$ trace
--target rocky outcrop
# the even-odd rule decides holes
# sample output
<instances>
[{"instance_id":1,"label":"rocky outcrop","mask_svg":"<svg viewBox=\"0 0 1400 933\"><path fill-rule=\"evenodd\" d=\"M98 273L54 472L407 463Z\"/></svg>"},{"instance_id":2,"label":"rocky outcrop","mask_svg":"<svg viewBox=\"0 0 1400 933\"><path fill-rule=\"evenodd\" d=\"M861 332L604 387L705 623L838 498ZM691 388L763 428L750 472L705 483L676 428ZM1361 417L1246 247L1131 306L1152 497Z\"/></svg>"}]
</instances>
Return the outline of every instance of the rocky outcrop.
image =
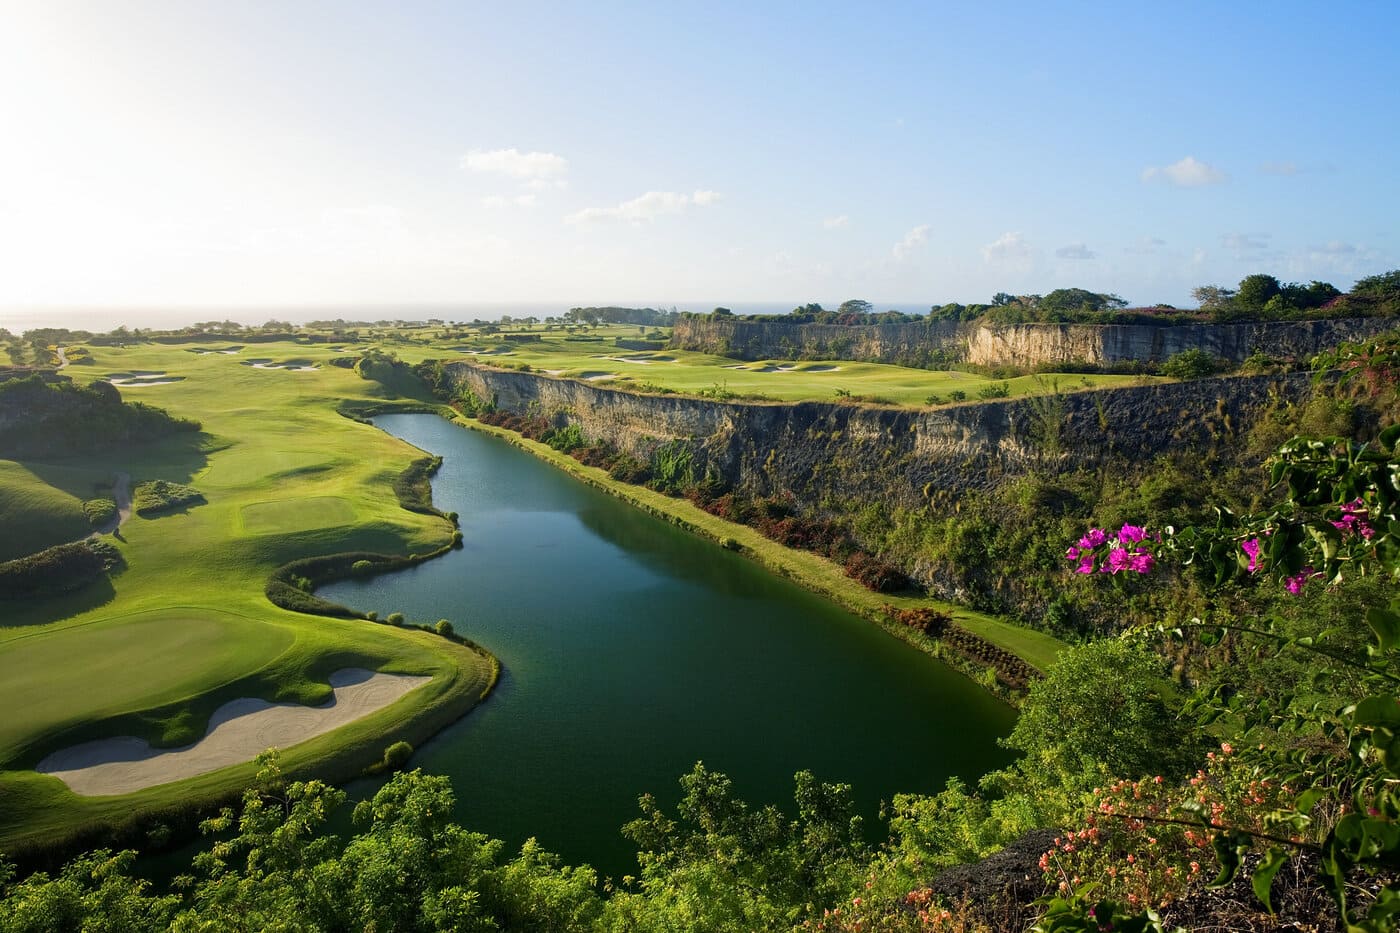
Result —
<instances>
[{"instance_id":1,"label":"rocky outcrop","mask_svg":"<svg viewBox=\"0 0 1400 933\"><path fill-rule=\"evenodd\" d=\"M886 408L822 402L784 403L737 403L663 395L646 395L575 381L460 362L443 365L449 383L513 413L539 412L559 424L576 423L587 438L605 441L643 461L664 443L679 442L689 449L697 478L710 474L742 493L760 496L792 494L800 507L818 509L823 502L856 500L905 507L918 506L934 491L987 487L1032 471L1096 464L1111 456L1149 458L1165 452L1232 442L1273 399L1303 397L1311 388L1307 374L1231 378L1060 394L1042 398L982 402L931 409Z\"/></svg>"},{"instance_id":2,"label":"rocky outcrop","mask_svg":"<svg viewBox=\"0 0 1400 933\"><path fill-rule=\"evenodd\" d=\"M676 321L671 346L750 360L804 358L846 359L924 366L961 362L990 366L1034 367L1069 364L1101 367L1130 361L1159 362L1185 350L1200 349L1232 362L1241 362L1256 352L1281 359L1302 359L1343 342L1360 340L1397 327L1393 318L1351 318L1305 321L1163 326L1067 324L981 325L942 321L862 326L790 324L709 317L687 317Z\"/></svg>"}]
</instances>

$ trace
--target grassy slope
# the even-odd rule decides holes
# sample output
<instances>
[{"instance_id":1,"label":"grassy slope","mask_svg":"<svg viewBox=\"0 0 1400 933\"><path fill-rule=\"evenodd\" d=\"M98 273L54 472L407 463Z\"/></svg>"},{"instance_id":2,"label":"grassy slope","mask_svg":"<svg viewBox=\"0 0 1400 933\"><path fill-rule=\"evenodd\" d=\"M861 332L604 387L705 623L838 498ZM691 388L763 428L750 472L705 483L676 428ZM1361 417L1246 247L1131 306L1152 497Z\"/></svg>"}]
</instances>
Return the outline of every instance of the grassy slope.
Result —
<instances>
[{"instance_id":1,"label":"grassy slope","mask_svg":"<svg viewBox=\"0 0 1400 933\"><path fill-rule=\"evenodd\" d=\"M36 552L50 546L78 539L87 535L91 529L82 509L82 499L92 497L95 491L90 487L76 495L50 484L49 480L24 465L12 461L0 460L0 546L0 562Z\"/></svg>"},{"instance_id":2,"label":"grassy slope","mask_svg":"<svg viewBox=\"0 0 1400 933\"><path fill-rule=\"evenodd\" d=\"M138 811L220 796L247 784L251 764L118 798L78 798L57 780L21 770L55 748L101 735L132 734L170 745L201 735L214 707L239 695L314 703L328 698L327 674L346 666L435 675L433 683L368 718L283 754L284 766L349 777L393 739L415 734L469 708L494 677L492 661L437 637L359 622L323 619L281 611L267 602L261 590L271 569L295 557L344 550L424 552L446 544L452 529L445 520L400 510L390 482L419 452L393 438L334 413L341 398L370 397L374 386L346 370L326 366L314 372L286 372L241 366L237 356L191 354L180 347L94 348L95 372L157 370L187 377L173 384L124 389L123 394L204 422L204 433L54 464L23 464L40 475L61 477L66 490L108 480L114 470L128 470L135 481L161 479L197 485L209 500L180 513L129 521L117 543L128 566L113 578L60 601L6 604L0 625L0 752L0 781L0 847L50 840L95 820L118 821ZM300 529L270 520L269 505L319 499L335 502L336 525ZM307 355L291 345L272 348L282 358ZM253 532L244 527L248 507L257 505Z\"/></svg>"},{"instance_id":3,"label":"grassy slope","mask_svg":"<svg viewBox=\"0 0 1400 933\"><path fill-rule=\"evenodd\" d=\"M732 523L699 509L687 500L674 498L642 487L615 481L603 470L582 465L569 456L505 430L463 419L461 423L471 428L500 436L592 485L655 514L665 517L716 541L731 537L748 555L767 568L789 578L867 618L883 621L882 605L889 603L901 608L928 606L950 614L963 627L1018 656L1044 671L1066 645L1051 635L1027 629L970 609L934 600L874 593L852 581L836 563L818 555L781 546L747 526Z\"/></svg>"},{"instance_id":4,"label":"grassy slope","mask_svg":"<svg viewBox=\"0 0 1400 933\"><path fill-rule=\"evenodd\" d=\"M938 395L948 404L950 392L958 389L974 400L981 390L1002 381L966 372L919 370L885 364L842 361L791 361L777 360L741 363L728 358L686 351L631 352L617 349L609 343L571 342L550 335L538 343L525 343L512 347L510 352L479 355L482 362L519 363L566 377L612 374L626 383L655 385L686 394L720 391L784 401L833 400L839 390L856 396L877 397L900 405L923 406L930 395ZM1068 391L1136 384L1146 377L1115 375L1063 375L1025 376L1007 380L1010 397ZM500 346L488 337L470 344L490 348ZM445 356L462 356L445 345L440 352ZM405 359L418 354L412 349L404 349Z\"/></svg>"}]
</instances>

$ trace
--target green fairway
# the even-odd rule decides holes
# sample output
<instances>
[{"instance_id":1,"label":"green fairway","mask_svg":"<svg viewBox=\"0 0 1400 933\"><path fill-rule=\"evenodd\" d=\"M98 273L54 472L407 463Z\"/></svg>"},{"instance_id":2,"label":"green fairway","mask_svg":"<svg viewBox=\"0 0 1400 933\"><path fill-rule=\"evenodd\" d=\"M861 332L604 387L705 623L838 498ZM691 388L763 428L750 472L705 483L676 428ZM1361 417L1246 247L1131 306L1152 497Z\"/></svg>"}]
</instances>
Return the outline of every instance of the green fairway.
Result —
<instances>
[{"instance_id":1,"label":"green fairway","mask_svg":"<svg viewBox=\"0 0 1400 933\"><path fill-rule=\"evenodd\" d=\"M0 530L0 561L8 560L38 551L53 545L81 538L91 530L82 509L82 499L93 496L93 490L89 488L84 496L77 496L53 485L29 467L10 461L0 460Z\"/></svg>"},{"instance_id":2,"label":"green fairway","mask_svg":"<svg viewBox=\"0 0 1400 933\"><path fill-rule=\"evenodd\" d=\"M647 391L665 391L722 398L735 397L787 401L857 399L904 406L921 406L979 400L984 395L1005 390L1008 397L1077 391L1158 381L1155 377L1102 374L1058 374L1022 376L1004 380L967 372L914 369L894 365L836 360L816 361L772 360L745 362L703 353L671 349L634 351L616 347L615 338L636 339L636 328L615 326L597 329L600 340L578 340L559 332L539 333L540 341L506 342L489 334L478 340L384 347L411 361L427 357L479 359L483 363L508 367L526 367L543 374Z\"/></svg>"},{"instance_id":3,"label":"green fairway","mask_svg":"<svg viewBox=\"0 0 1400 933\"><path fill-rule=\"evenodd\" d=\"M341 526L354 523L357 514L347 499L330 496L318 497L290 499L250 504L242 508L241 515L244 530L250 534L292 533L303 530Z\"/></svg>"},{"instance_id":4,"label":"green fairway","mask_svg":"<svg viewBox=\"0 0 1400 933\"><path fill-rule=\"evenodd\" d=\"M494 661L481 653L416 630L290 613L270 604L262 591L271 571L292 559L353 549L399 554L428 553L449 543L453 528L447 520L401 509L392 482L421 453L384 433L335 413L342 399L377 400L381 389L348 369L323 364L340 351L285 342L234 354L189 352L189 346L92 347L93 373L160 373L173 380L121 389L123 395L202 422L203 431L46 463L0 461L0 514L6 547L27 550L88 533L80 504L118 471L130 472L133 484L158 480L193 486L208 500L190 508L128 520L114 539L124 564L107 579L67 598L0 604L0 710L0 849L44 843L100 822L120 822L139 812L216 798L246 785L251 764L117 798L79 799L58 780L26 771L46 753L90 738L129 734L166 746L199 737L217 705L240 696L318 704L329 696L328 674L345 667L434 676L432 683L356 723L283 752L283 765L341 779L352 777L397 737L420 741L470 708L493 681ZM253 355L317 368L269 369L240 364Z\"/></svg>"}]
</instances>

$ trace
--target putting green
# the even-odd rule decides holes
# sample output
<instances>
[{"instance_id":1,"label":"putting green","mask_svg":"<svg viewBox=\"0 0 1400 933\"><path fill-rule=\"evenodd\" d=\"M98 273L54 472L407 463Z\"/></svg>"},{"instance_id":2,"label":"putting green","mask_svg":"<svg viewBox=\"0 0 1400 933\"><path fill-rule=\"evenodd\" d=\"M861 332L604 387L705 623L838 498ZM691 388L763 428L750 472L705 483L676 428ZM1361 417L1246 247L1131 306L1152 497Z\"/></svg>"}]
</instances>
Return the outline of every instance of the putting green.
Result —
<instances>
[{"instance_id":1,"label":"putting green","mask_svg":"<svg viewBox=\"0 0 1400 933\"><path fill-rule=\"evenodd\" d=\"M317 451L272 449L262 451L257 455L222 458L200 477L200 484L224 488L237 487L256 484L269 479L334 468L335 461L328 460L324 452Z\"/></svg>"},{"instance_id":2,"label":"putting green","mask_svg":"<svg viewBox=\"0 0 1400 933\"><path fill-rule=\"evenodd\" d=\"M353 507L345 498L330 496L279 500L249 504L241 509L242 528L249 534L288 534L306 530L341 526L353 523L357 516Z\"/></svg>"},{"instance_id":3,"label":"putting green","mask_svg":"<svg viewBox=\"0 0 1400 933\"><path fill-rule=\"evenodd\" d=\"M9 711L0 720L0 759L7 756L23 738L48 734L86 721L159 706L193 696L210 685L229 681L269 663L295 642L292 631L216 610L191 608L161 610L118 616L77 627L24 634L6 641L0 651L0 708Z\"/></svg>"}]
</instances>

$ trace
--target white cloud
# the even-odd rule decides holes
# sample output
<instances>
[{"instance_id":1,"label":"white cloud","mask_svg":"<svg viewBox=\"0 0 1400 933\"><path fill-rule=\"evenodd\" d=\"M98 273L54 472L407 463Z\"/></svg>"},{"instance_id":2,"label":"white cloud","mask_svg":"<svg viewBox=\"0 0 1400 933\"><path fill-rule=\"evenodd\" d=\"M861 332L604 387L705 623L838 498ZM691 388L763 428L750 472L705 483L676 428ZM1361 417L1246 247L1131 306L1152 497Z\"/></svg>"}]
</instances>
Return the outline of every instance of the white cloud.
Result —
<instances>
[{"instance_id":1,"label":"white cloud","mask_svg":"<svg viewBox=\"0 0 1400 933\"><path fill-rule=\"evenodd\" d=\"M904 261L917 249L927 241L930 225L924 224L915 227L906 233L902 240L894 245L892 249L892 256L897 261Z\"/></svg>"},{"instance_id":2,"label":"white cloud","mask_svg":"<svg viewBox=\"0 0 1400 933\"><path fill-rule=\"evenodd\" d=\"M1338 257L1356 255L1359 251L1355 245L1336 240L1332 240L1324 246L1311 246L1309 252L1318 255Z\"/></svg>"},{"instance_id":3,"label":"white cloud","mask_svg":"<svg viewBox=\"0 0 1400 933\"><path fill-rule=\"evenodd\" d=\"M471 150L459 161L462 169L477 173L499 174L517 179L534 187L543 187L551 184L562 185L563 176L567 174L568 162L564 157L551 153L531 151L523 153L514 148L493 150Z\"/></svg>"},{"instance_id":4,"label":"white cloud","mask_svg":"<svg viewBox=\"0 0 1400 933\"><path fill-rule=\"evenodd\" d=\"M624 221L636 224L650 222L661 216L682 213L692 206L701 207L712 205L720 199L719 193L709 190L697 190L691 194L661 191L650 191L638 197L611 207L589 207L569 215L564 219L570 224L586 224L594 222Z\"/></svg>"},{"instance_id":5,"label":"white cloud","mask_svg":"<svg viewBox=\"0 0 1400 933\"><path fill-rule=\"evenodd\" d=\"M1091 250L1083 243L1074 243L1056 249L1055 253L1058 258L1074 260L1087 260L1096 258L1097 254Z\"/></svg>"},{"instance_id":6,"label":"white cloud","mask_svg":"<svg viewBox=\"0 0 1400 933\"><path fill-rule=\"evenodd\" d=\"M1023 260L1029 258L1031 252L1030 247L1020 232L1006 232L991 243L984 245L981 249L985 262L990 263L995 262Z\"/></svg>"},{"instance_id":7,"label":"white cloud","mask_svg":"<svg viewBox=\"0 0 1400 933\"><path fill-rule=\"evenodd\" d=\"M1177 187L1200 187L1225 181L1226 176L1223 172L1189 155L1175 163L1162 167L1149 167L1142 172L1142 180L1146 182L1164 180Z\"/></svg>"},{"instance_id":8,"label":"white cloud","mask_svg":"<svg viewBox=\"0 0 1400 933\"><path fill-rule=\"evenodd\" d=\"M849 224L849 215L841 215L825 218L822 222L822 226L826 229L830 230L846 228Z\"/></svg>"},{"instance_id":9,"label":"white cloud","mask_svg":"<svg viewBox=\"0 0 1400 933\"><path fill-rule=\"evenodd\" d=\"M1253 234L1247 233L1223 234L1221 238L1222 245L1239 253L1263 250L1269 247L1270 234L1264 233Z\"/></svg>"},{"instance_id":10,"label":"white cloud","mask_svg":"<svg viewBox=\"0 0 1400 933\"><path fill-rule=\"evenodd\" d=\"M1166 241L1156 236L1144 236L1138 240L1135 244L1124 248L1124 252L1131 254L1144 255L1149 255L1157 253L1161 247L1166 246Z\"/></svg>"}]
</instances>

